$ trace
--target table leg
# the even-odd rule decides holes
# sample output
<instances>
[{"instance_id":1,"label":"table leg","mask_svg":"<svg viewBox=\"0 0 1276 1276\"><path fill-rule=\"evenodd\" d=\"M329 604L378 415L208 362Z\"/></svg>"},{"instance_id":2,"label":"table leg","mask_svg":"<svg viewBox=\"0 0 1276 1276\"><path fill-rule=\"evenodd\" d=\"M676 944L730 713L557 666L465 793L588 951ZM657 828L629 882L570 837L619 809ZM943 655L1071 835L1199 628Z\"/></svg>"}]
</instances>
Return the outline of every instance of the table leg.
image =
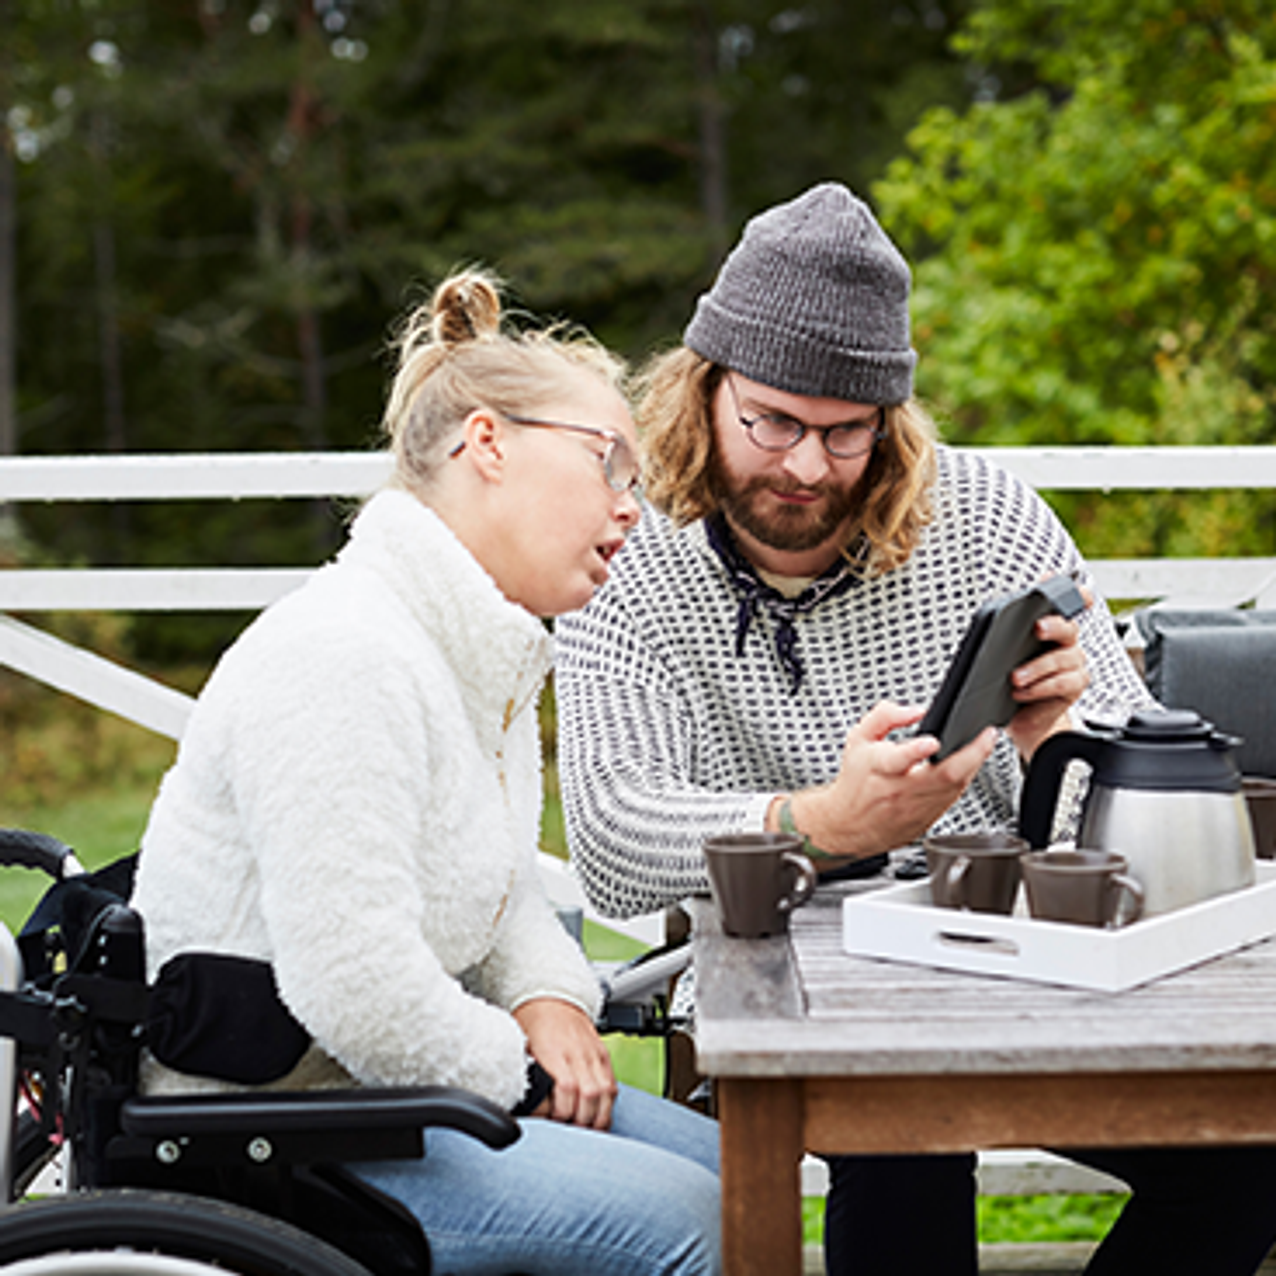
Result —
<instances>
[{"instance_id":1,"label":"table leg","mask_svg":"<svg viewBox=\"0 0 1276 1276\"><path fill-rule=\"evenodd\" d=\"M800 1276L802 1265L800 1162L803 1150L803 1100L800 1080L719 1078L716 1083L722 1157L722 1185L724 1276Z\"/></svg>"}]
</instances>

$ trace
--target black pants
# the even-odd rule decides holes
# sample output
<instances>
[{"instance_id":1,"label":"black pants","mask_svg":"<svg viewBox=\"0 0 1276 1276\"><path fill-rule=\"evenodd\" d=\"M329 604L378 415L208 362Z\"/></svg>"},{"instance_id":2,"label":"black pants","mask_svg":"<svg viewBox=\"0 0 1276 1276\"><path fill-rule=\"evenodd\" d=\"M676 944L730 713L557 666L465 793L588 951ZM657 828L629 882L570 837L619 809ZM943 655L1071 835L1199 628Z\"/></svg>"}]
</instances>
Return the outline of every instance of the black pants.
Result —
<instances>
[{"instance_id":1,"label":"black pants","mask_svg":"<svg viewBox=\"0 0 1276 1276\"><path fill-rule=\"evenodd\" d=\"M1131 1198L1086 1268L1087 1276L1252 1276L1276 1240L1276 1147L1230 1148L1067 1150L1063 1156L1115 1176L1131 1186ZM829 1157L830 1185L824 1226L827 1276L974 1276L978 1269L975 1212L975 1156L964 1155Z\"/></svg>"}]
</instances>

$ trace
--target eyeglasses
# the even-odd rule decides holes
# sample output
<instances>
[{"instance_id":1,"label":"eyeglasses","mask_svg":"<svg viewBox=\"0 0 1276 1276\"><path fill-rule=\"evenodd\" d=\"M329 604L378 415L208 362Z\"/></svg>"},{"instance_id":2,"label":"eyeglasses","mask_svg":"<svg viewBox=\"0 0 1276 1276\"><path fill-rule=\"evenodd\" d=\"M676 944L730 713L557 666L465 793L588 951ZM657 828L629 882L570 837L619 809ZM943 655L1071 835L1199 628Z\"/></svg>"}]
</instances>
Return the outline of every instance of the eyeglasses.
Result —
<instances>
[{"instance_id":1,"label":"eyeglasses","mask_svg":"<svg viewBox=\"0 0 1276 1276\"><path fill-rule=\"evenodd\" d=\"M810 425L780 412L760 413L750 418L744 415L730 372L726 372L726 381L734 403L737 417L753 444L765 451L780 452L793 449L810 432L818 433L828 454L838 459L852 459L871 451L876 443L885 436L885 408L879 405L873 417L861 421L841 423L823 427Z\"/></svg>"},{"instance_id":2,"label":"eyeglasses","mask_svg":"<svg viewBox=\"0 0 1276 1276\"><path fill-rule=\"evenodd\" d=\"M607 428L573 424L525 417L509 413L501 413L510 421L520 426L563 430L604 439L605 445L601 454L595 453L601 464L606 481L612 490L619 493L631 492L641 479L640 464L634 452L622 434ZM466 440L462 439L448 454L449 458L457 456L464 450Z\"/></svg>"}]
</instances>

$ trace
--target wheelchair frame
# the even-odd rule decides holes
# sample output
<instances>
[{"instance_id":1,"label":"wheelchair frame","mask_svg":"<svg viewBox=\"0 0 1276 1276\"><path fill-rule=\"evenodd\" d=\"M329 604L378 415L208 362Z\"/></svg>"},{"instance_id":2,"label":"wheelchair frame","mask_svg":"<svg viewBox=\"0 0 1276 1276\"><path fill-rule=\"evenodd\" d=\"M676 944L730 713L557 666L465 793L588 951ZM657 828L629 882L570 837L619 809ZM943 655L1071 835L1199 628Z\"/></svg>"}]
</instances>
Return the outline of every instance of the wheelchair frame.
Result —
<instances>
[{"instance_id":1,"label":"wheelchair frame","mask_svg":"<svg viewBox=\"0 0 1276 1276\"><path fill-rule=\"evenodd\" d=\"M142 919L121 901L98 911L72 965L44 977L27 977L14 935L0 926L0 1176L8 1204L0 1207L0 1266L15 1276L198 1276L230 1270L245 1276L429 1276L429 1242L408 1210L343 1169L341 1162L417 1157L425 1153L425 1128L457 1129L498 1150L519 1138L519 1125L505 1110L464 1090L442 1087L144 1096L136 1093L147 1002ZM40 869L58 880L79 870L69 849L54 839L18 830L0 830L0 864ZM59 1156L65 1160L66 1194L27 1202L19 1199Z\"/></svg>"}]
</instances>

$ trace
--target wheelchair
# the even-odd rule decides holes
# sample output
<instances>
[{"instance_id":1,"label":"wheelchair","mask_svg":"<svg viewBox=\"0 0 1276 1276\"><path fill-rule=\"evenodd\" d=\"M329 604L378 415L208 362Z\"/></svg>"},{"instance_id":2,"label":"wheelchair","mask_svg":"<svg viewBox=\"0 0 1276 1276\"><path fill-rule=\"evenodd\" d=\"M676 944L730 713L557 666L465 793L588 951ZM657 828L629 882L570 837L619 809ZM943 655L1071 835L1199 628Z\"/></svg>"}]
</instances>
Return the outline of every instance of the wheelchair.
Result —
<instances>
[{"instance_id":1,"label":"wheelchair","mask_svg":"<svg viewBox=\"0 0 1276 1276\"><path fill-rule=\"evenodd\" d=\"M0 925L0 1176L9 1203L0 1205L0 1265L8 1276L203 1276L230 1271L243 1276L431 1276L429 1240L407 1209L342 1168L345 1162L421 1157L427 1128L456 1129L498 1151L520 1138L519 1125L507 1111L475 1095L454 1087L242 1092L168 1096L142 1095L137 1088L149 1003L141 919L127 904L116 867L85 875L68 846L44 834L0 828L0 866L41 870L55 880L18 938ZM613 1022L599 1027L667 1037L671 1027L664 996L671 973L686 964L686 951L680 949L610 970L603 981ZM59 1167L64 1190L41 1196L42 1184Z\"/></svg>"}]
</instances>

